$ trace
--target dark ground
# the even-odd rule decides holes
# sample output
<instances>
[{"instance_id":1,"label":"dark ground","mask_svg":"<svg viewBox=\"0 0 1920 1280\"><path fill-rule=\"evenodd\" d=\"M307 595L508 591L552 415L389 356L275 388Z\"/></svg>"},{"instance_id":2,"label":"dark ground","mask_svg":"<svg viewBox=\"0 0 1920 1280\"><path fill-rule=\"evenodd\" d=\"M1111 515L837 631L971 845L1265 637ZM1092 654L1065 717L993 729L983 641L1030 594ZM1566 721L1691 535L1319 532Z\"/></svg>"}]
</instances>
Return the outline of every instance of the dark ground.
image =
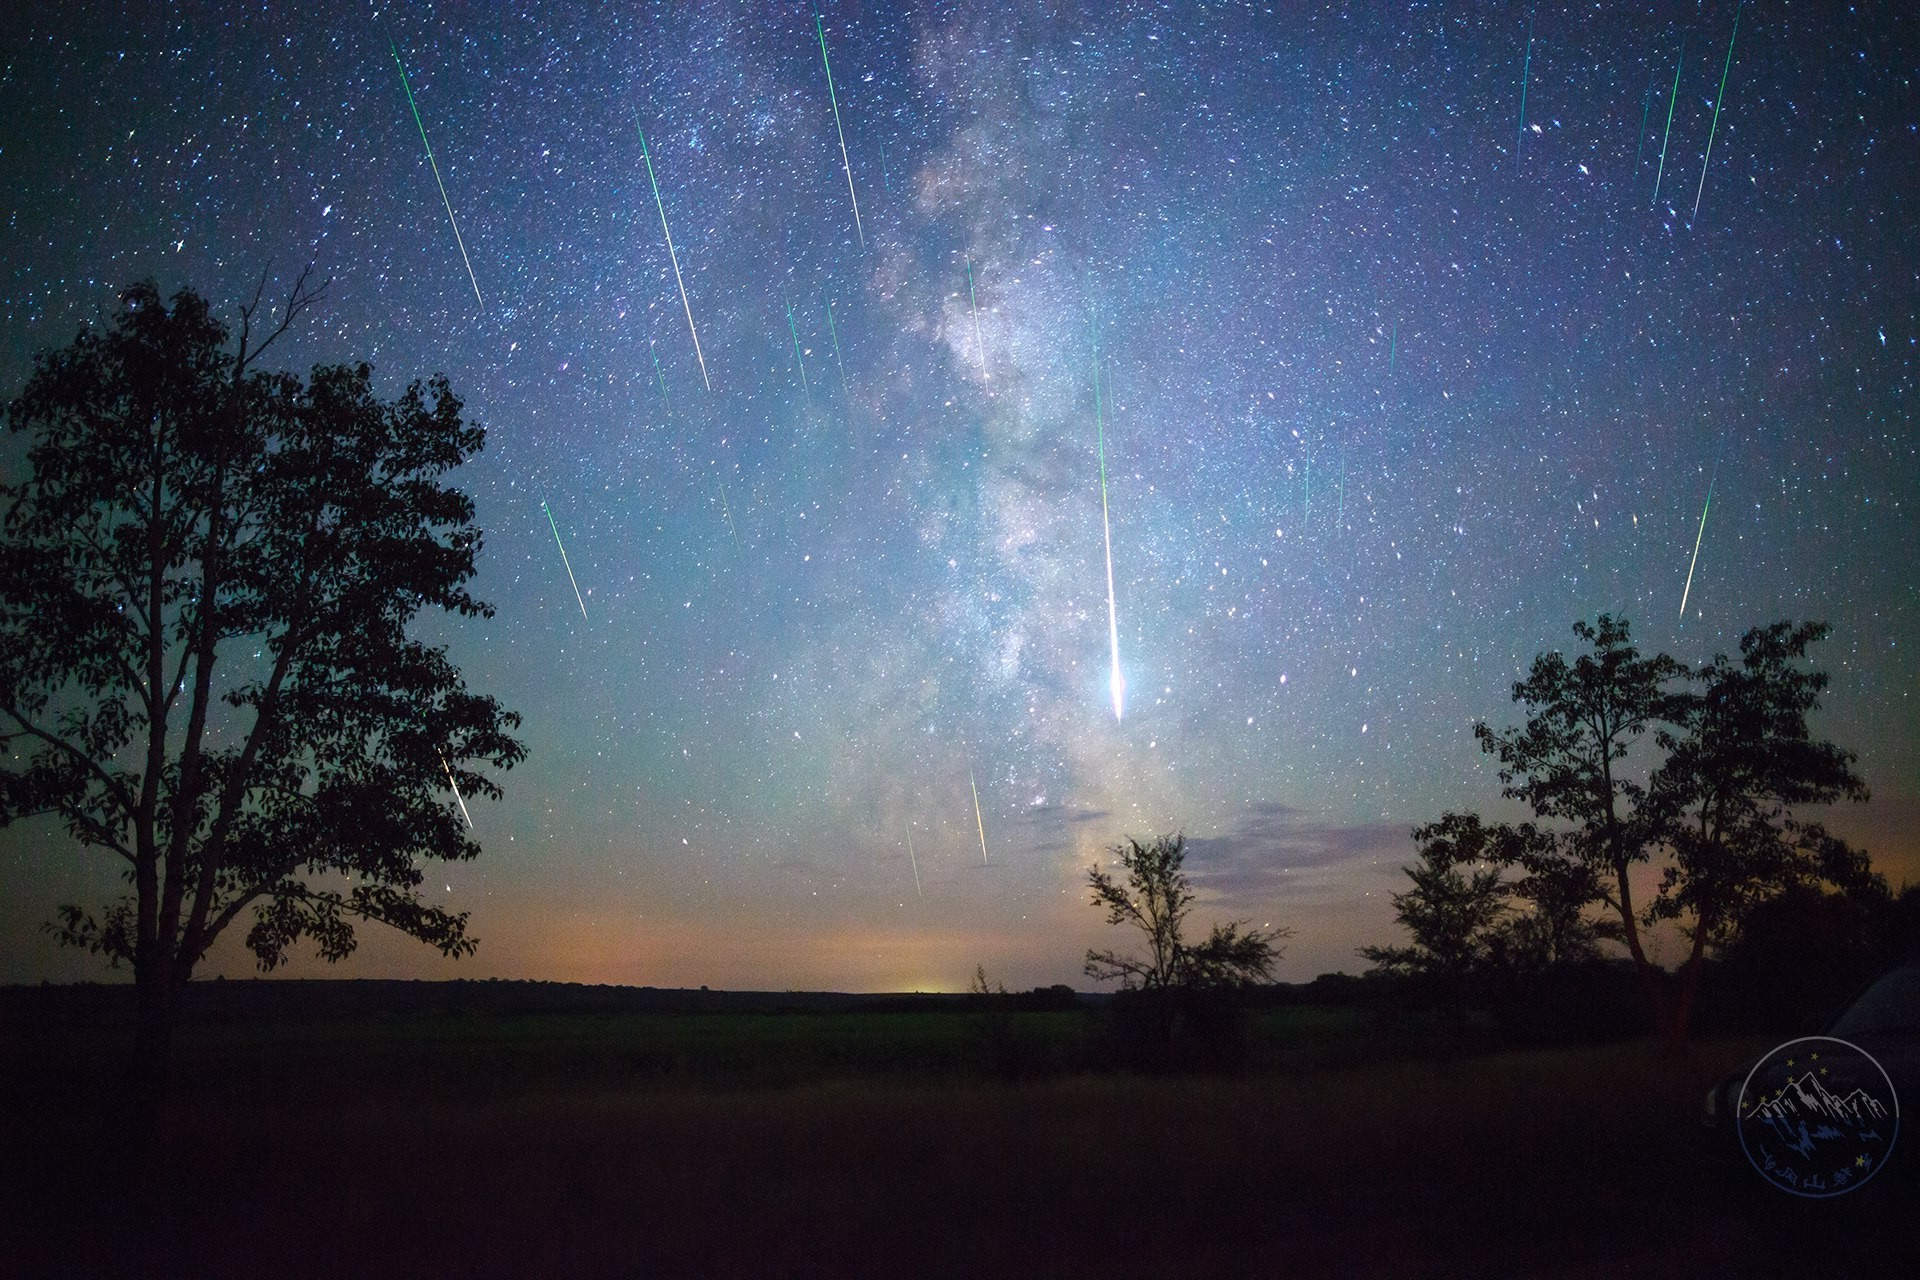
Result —
<instances>
[{"instance_id":1,"label":"dark ground","mask_svg":"<svg viewBox=\"0 0 1920 1280\"><path fill-rule=\"evenodd\" d=\"M1255 1013L1242 1066L1230 1073L1151 1075L1111 1069L1102 1007L1041 1011L813 995L639 992L536 984L210 983L180 1035L175 1096L144 1166L126 1152L115 1120L126 993L107 988L9 989L0 1001L0 1276L1049 1276L1701 1277L1911 1274L1912 1185L1891 1182L1827 1202L1800 1202L1766 1187L1738 1158L1704 1148L1697 1117L1707 1085L1771 1043L1755 1037L1703 1041L1680 1063L1642 1042L1502 1050L1483 1031L1376 1009L1295 1005Z\"/></svg>"}]
</instances>

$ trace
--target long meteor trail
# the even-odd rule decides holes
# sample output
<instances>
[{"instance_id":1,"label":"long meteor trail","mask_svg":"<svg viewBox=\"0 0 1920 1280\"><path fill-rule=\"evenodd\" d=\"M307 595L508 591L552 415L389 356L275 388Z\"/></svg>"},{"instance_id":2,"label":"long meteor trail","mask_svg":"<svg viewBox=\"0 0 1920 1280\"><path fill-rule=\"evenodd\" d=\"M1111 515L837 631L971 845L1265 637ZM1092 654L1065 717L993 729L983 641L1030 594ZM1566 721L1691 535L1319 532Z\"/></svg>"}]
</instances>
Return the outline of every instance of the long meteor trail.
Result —
<instances>
[{"instance_id":1,"label":"long meteor trail","mask_svg":"<svg viewBox=\"0 0 1920 1280\"><path fill-rule=\"evenodd\" d=\"M410 86L410 82L396 45L390 35L389 44L400 75L407 100L421 138L460 252L468 273L477 301L484 311L484 303L448 196Z\"/></svg>"},{"instance_id":2,"label":"long meteor trail","mask_svg":"<svg viewBox=\"0 0 1920 1280\"><path fill-rule=\"evenodd\" d=\"M1726 84L1744 0L1740 0L1736 7L1736 13L1722 76L1715 100L1715 108L1699 184L1696 194L1696 202L1692 216L1696 219L1710 160L1712 146L1717 132L1717 122L1723 103Z\"/></svg>"},{"instance_id":3,"label":"long meteor trail","mask_svg":"<svg viewBox=\"0 0 1920 1280\"><path fill-rule=\"evenodd\" d=\"M1685 43L1684 38L1676 62L1676 69L1669 99L1669 110L1665 128L1653 197L1650 208L1657 208L1659 191L1664 172L1664 167L1675 107L1677 103L1677 89L1684 61L1684 51Z\"/></svg>"},{"instance_id":4,"label":"long meteor trail","mask_svg":"<svg viewBox=\"0 0 1920 1280\"><path fill-rule=\"evenodd\" d=\"M989 865L983 819L977 789L972 768L969 766L969 778L976 815L976 819L983 856L983 865Z\"/></svg>"},{"instance_id":5,"label":"long meteor trail","mask_svg":"<svg viewBox=\"0 0 1920 1280\"><path fill-rule=\"evenodd\" d=\"M837 105L837 95L833 85L821 17L816 13L816 32L818 37L838 135L843 157L843 166L847 178L860 246L864 251L864 238L842 124Z\"/></svg>"},{"instance_id":6,"label":"long meteor trail","mask_svg":"<svg viewBox=\"0 0 1920 1280\"><path fill-rule=\"evenodd\" d=\"M680 294L687 317L695 351L706 389L711 392L711 385L677 258L677 252L672 241L662 200L643 131L636 116L635 121L652 190L656 203Z\"/></svg>"},{"instance_id":7,"label":"long meteor trail","mask_svg":"<svg viewBox=\"0 0 1920 1280\"><path fill-rule=\"evenodd\" d=\"M1515 158L1518 163L1521 144L1524 140L1525 126L1525 106L1530 75L1530 65L1534 18L1530 13L1525 60L1523 66L1522 90L1520 99Z\"/></svg>"},{"instance_id":8,"label":"long meteor trail","mask_svg":"<svg viewBox=\"0 0 1920 1280\"><path fill-rule=\"evenodd\" d=\"M1704 529L1711 503L1714 486L1717 481L1717 466L1711 479L1698 529L1696 540L1679 614L1680 619L1684 620L1687 602L1704 534Z\"/></svg>"},{"instance_id":9,"label":"long meteor trail","mask_svg":"<svg viewBox=\"0 0 1920 1280\"><path fill-rule=\"evenodd\" d=\"M917 867L917 861L911 836L911 824L909 823L906 828L907 844L916 885L916 892L919 897L924 898L924 893Z\"/></svg>"},{"instance_id":10,"label":"long meteor trail","mask_svg":"<svg viewBox=\"0 0 1920 1280\"><path fill-rule=\"evenodd\" d=\"M1117 633L1117 617L1113 572L1108 489L1104 458L1104 427L1096 329L1092 340L1094 396L1099 457L1109 619L1110 653L1110 689L1117 723L1123 718L1124 702L1124 681L1121 670Z\"/></svg>"},{"instance_id":11,"label":"long meteor trail","mask_svg":"<svg viewBox=\"0 0 1920 1280\"><path fill-rule=\"evenodd\" d=\"M543 500L542 507L548 518L567 572L584 619L589 621L582 596L573 572L555 523L547 504Z\"/></svg>"}]
</instances>

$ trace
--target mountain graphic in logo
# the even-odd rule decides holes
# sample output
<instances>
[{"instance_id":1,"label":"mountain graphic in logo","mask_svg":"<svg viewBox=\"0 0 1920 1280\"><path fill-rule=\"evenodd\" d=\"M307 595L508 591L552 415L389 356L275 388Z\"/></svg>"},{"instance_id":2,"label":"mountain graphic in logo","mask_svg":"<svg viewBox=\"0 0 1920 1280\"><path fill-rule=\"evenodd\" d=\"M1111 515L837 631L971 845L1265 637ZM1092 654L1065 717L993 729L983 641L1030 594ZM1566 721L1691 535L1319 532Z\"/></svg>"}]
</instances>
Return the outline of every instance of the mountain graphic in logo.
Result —
<instances>
[{"instance_id":1,"label":"mountain graphic in logo","mask_svg":"<svg viewBox=\"0 0 1920 1280\"><path fill-rule=\"evenodd\" d=\"M1809 1037L1779 1046L1754 1066L1744 1085L1736 1113L1741 1144L1756 1169L1776 1186L1802 1196L1831 1196L1858 1187L1881 1168L1891 1151L1898 1126L1898 1107L1892 1084L1876 1060L1855 1045L1829 1037Z\"/></svg>"}]
</instances>

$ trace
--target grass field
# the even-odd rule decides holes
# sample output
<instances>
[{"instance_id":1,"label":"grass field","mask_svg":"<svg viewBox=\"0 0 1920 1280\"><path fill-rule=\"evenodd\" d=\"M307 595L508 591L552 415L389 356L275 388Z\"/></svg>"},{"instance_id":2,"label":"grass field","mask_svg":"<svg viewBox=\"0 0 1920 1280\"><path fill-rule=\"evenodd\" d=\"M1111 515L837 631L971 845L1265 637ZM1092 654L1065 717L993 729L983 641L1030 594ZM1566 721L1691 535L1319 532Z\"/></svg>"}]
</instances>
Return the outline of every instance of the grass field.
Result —
<instances>
[{"instance_id":1,"label":"grass field","mask_svg":"<svg viewBox=\"0 0 1920 1280\"><path fill-rule=\"evenodd\" d=\"M1789 1258L1732 1187L1751 1172L1703 1159L1696 1121L1705 1086L1764 1043L1713 1040L1679 1064L1643 1044L1487 1053L1355 1009L1292 1008L1259 1014L1246 1067L1233 1075L1148 1076L1085 1069L1099 1030L1093 1012L1013 1014L996 1021L962 1013L425 1015L202 1023L182 1030L177 1092L156 1148L159 1192L140 1204L105 1120L116 1090L106 1051L121 1032L110 1020L22 1027L0 1042L0 1138L8 1151L0 1274L33 1275L356 1276L1345 1276L1767 1276L1806 1273L1820 1254ZM1010 1042L1020 1078L1001 1078Z\"/></svg>"}]
</instances>

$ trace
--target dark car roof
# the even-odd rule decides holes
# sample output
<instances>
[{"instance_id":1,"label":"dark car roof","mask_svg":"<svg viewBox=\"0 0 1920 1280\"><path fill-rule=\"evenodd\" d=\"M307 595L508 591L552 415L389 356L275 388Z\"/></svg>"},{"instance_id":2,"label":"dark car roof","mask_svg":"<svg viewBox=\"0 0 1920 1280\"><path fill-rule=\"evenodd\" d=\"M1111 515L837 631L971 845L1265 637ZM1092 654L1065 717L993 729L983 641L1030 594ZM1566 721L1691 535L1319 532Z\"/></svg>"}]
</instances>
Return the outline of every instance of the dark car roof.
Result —
<instances>
[{"instance_id":1,"label":"dark car roof","mask_svg":"<svg viewBox=\"0 0 1920 1280\"><path fill-rule=\"evenodd\" d=\"M1834 1023L1828 1034L1841 1039L1856 1037L1877 1038L1888 1036L1920 1036L1920 963L1909 962L1886 973L1863 992Z\"/></svg>"}]
</instances>

